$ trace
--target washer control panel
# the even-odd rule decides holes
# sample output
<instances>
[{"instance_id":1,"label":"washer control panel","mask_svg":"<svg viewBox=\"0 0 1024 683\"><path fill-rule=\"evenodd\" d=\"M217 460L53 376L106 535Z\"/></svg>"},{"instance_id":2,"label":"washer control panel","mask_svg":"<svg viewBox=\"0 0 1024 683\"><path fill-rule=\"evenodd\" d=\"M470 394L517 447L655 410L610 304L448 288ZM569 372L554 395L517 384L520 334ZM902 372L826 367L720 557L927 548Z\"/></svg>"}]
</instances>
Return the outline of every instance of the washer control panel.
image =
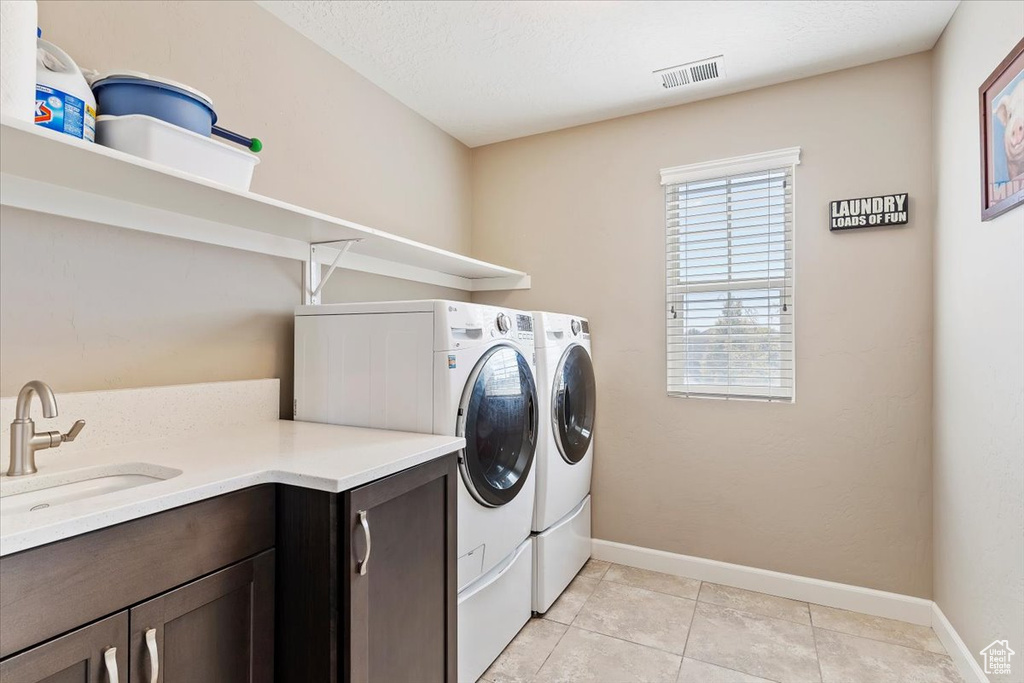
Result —
<instances>
[{"instance_id":1,"label":"washer control panel","mask_svg":"<svg viewBox=\"0 0 1024 683\"><path fill-rule=\"evenodd\" d=\"M533 318L529 315L521 314L516 314L516 331L515 336L518 340L532 343L534 338Z\"/></svg>"}]
</instances>

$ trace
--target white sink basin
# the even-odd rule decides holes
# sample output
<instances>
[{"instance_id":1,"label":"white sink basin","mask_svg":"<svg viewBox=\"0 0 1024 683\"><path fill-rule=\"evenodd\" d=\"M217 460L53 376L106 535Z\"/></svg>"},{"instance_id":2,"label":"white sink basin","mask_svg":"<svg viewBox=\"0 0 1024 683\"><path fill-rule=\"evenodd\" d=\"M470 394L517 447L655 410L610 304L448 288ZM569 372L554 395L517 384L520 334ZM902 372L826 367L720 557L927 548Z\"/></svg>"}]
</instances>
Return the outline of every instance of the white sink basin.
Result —
<instances>
[{"instance_id":1,"label":"white sink basin","mask_svg":"<svg viewBox=\"0 0 1024 683\"><path fill-rule=\"evenodd\" d=\"M40 510L67 503L166 480L182 474L180 470L143 463L129 463L89 468L48 474L38 474L15 478L0 477L0 514L20 514Z\"/></svg>"}]
</instances>

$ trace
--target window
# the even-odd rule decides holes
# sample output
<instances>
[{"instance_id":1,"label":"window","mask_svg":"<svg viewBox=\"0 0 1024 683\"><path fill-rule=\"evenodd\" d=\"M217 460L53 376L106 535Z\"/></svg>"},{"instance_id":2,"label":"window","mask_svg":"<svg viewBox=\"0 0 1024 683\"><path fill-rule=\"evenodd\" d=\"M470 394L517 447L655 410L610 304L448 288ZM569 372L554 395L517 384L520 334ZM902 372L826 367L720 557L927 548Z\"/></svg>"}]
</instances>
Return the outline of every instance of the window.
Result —
<instances>
[{"instance_id":1,"label":"window","mask_svg":"<svg viewBox=\"0 0 1024 683\"><path fill-rule=\"evenodd\" d=\"M792 401L794 396L793 271L793 170L799 162L799 148L662 170L662 183L665 187L667 250L667 387L669 395Z\"/></svg>"}]
</instances>

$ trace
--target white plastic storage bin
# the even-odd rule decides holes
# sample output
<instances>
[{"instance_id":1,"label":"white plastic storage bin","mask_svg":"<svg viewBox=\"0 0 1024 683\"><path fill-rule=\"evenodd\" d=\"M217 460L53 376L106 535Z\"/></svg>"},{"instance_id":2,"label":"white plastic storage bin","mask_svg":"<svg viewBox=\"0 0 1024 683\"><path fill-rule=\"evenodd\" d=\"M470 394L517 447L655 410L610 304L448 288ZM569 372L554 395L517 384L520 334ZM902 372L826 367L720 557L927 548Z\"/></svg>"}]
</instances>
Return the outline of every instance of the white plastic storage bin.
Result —
<instances>
[{"instance_id":1,"label":"white plastic storage bin","mask_svg":"<svg viewBox=\"0 0 1024 683\"><path fill-rule=\"evenodd\" d=\"M238 148L224 144L180 127L146 115L135 114L120 116L102 115L96 118L96 141L100 144L124 152L240 190L245 191L249 190L254 169L260 160L257 156Z\"/></svg>"}]
</instances>

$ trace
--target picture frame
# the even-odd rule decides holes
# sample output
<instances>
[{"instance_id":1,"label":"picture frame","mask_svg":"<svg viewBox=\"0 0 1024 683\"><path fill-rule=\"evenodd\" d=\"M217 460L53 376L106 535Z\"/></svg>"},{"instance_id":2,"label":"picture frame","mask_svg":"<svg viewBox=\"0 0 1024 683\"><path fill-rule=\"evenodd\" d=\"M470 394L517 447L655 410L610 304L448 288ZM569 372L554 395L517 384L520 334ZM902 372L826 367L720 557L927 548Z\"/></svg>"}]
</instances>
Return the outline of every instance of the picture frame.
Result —
<instances>
[{"instance_id":1,"label":"picture frame","mask_svg":"<svg viewBox=\"0 0 1024 683\"><path fill-rule=\"evenodd\" d=\"M981 154L981 221L988 221L1024 203L1024 38L1016 45L979 88L979 111Z\"/></svg>"}]
</instances>

